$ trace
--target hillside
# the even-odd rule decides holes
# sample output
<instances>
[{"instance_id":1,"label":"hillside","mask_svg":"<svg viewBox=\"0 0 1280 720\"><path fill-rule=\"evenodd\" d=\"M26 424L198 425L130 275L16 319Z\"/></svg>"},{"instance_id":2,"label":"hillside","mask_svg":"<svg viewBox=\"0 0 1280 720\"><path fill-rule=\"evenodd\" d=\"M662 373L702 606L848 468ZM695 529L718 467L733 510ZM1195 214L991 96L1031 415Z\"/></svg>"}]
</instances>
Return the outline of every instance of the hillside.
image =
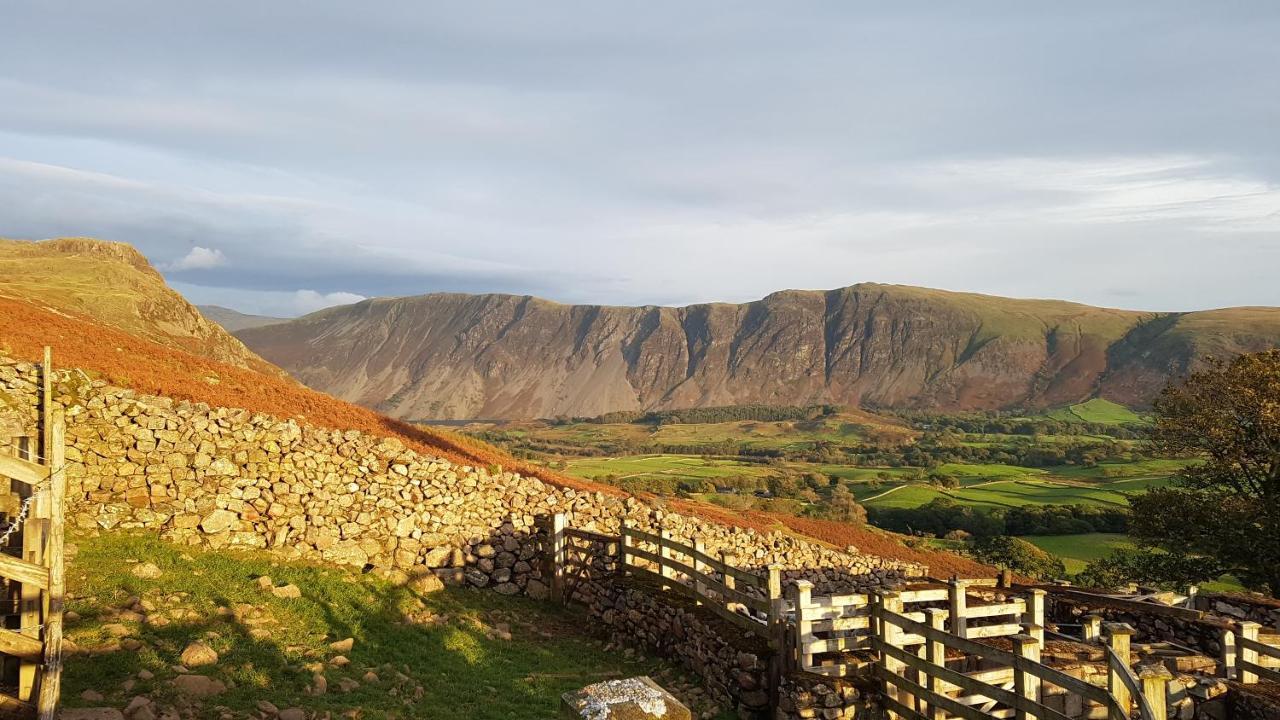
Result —
<instances>
[{"instance_id":1,"label":"hillside","mask_svg":"<svg viewBox=\"0 0 1280 720\"><path fill-rule=\"evenodd\" d=\"M228 308L214 305L200 305L196 307L204 317L231 332L287 322L287 318L245 314Z\"/></svg>"},{"instance_id":2,"label":"hillside","mask_svg":"<svg viewBox=\"0 0 1280 720\"><path fill-rule=\"evenodd\" d=\"M1184 372L1206 355L1226 355L1280 345L1280 308L1247 308L1166 314L1105 309L1059 301L1021 300L899 286L864 284L831 291L783 291L751 303L658 307L568 306L526 296L442 294L373 300L321 311L286 323L237 332L247 345L312 387L401 418L429 419L591 416L610 411L752 404L802 405L816 403L947 410L1054 407L1099 397L1134 406L1146 405L1169 378Z\"/></svg>"},{"instance_id":3,"label":"hillside","mask_svg":"<svg viewBox=\"0 0 1280 720\"><path fill-rule=\"evenodd\" d=\"M0 298L26 301L56 313L86 317L95 322L170 347L239 367L280 375L281 371L256 355L222 327L208 320L179 294L167 286L163 278L138 251L128 244L83 238L62 238L36 242L0 239Z\"/></svg>"}]
</instances>

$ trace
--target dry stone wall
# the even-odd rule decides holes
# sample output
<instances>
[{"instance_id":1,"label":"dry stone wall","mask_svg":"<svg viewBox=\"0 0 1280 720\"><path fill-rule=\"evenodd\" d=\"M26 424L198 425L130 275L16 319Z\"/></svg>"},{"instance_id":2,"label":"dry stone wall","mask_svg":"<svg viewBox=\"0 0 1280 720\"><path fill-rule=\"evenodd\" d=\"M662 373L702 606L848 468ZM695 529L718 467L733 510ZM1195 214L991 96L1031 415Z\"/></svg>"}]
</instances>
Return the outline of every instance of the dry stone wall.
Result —
<instances>
[{"instance_id":1,"label":"dry stone wall","mask_svg":"<svg viewBox=\"0 0 1280 720\"><path fill-rule=\"evenodd\" d=\"M557 487L496 468L462 466L415 452L393 438L319 428L299 420L144 395L107 385L74 370L56 372L53 394L67 421L67 472L72 521L81 528L155 529L174 542L193 545L269 549L285 556L375 568L410 575L430 573L511 594L545 595L539 518L555 512L566 512L573 527L615 534L624 516L646 530L667 527L678 540L702 539L710 552L730 552L746 567L782 564L785 578L806 576L824 593L878 586L926 571L919 566L853 552L842 552L777 533L763 534L665 512L639 500ZM39 369L32 364L0 359L0 429L10 436L34 433L38 407Z\"/></svg>"}]
</instances>

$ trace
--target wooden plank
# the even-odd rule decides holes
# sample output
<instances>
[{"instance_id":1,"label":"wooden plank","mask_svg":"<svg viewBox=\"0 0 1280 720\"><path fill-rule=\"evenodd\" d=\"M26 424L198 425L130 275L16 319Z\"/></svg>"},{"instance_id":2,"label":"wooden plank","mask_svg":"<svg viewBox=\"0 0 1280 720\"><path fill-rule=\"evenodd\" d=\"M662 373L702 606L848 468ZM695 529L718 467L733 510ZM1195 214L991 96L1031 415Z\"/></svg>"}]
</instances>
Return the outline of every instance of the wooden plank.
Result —
<instances>
[{"instance_id":1,"label":"wooden plank","mask_svg":"<svg viewBox=\"0 0 1280 720\"><path fill-rule=\"evenodd\" d=\"M1241 669L1250 671L1256 674L1262 679L1267 680L1271 682L1280 683L1280 672L1273 668L1270 668L1242 659L1238 661L1238 665Z\"/></svg>"},{"instance_id":2,"label":"wooden plank","mask_svg":"<svg viewBox=\"0 0 1280 720\"><path fill-rule=\"evenodd\" d=\"M972 695L978 695L988 699L1017 709L1021 709L1035 716L1052 720L1072 720L1066 716L1052 709L1018 695L1010 690L983 682L963 673L941 666L935 665L902 649L878 641L877 648L882 652L886 652L913 669L941 678L944 682L959 688ZM962 701L956 700L958 704L968 705ZM926 690L925 694L938 695Z\"/></svg>"},{"instance_id":3,"label":"wooden plank","mask_svg":"<svg viewBox=\"0 0 1280 720\"><path fill-rule=\"evenodd\" d=\"M1237 644L1243 648L1252 650L1260 654L1280 659L1280 647L1273 646L1253 639L1238 635L1236 639Z\"/></svg>"},{"instance_id":4,"label":"wooden plank","mask_svg":"<svg viewBox=\"0 0 1280 720\"><path fill-rule=\"evenodd\" d=\"M809 635L807 639L802 640L802 645L808 653L817 654L832 652L841 652L849 650L864 649L868 646L867 638L856 636L840 638L818 638Z\"/></svg>"},{"instance_id":5,"label":"wooden plank","mask_svg":"<svg viewBox=\"0 0 1280 720\"><path fill-rule=\"evenodd\" d=\"M1114 707L1114 700L1106 690L1047 666L1031 662L1012 653L959 637L943 631L937 631L926 625L877 607L874 612L887 622L941 643L955 650L987 659L1000 664L1022 669L1035 675L1048 683L1062 688L1109 707Z\"/></svg>"},{"instance_id":6,"label":"wooden plank","mask_svg":"<svg viewBox=\"0 0 1280 720\"><path fill-rule=\"evenodd\" d=\"M764 613L769 612L769 604L767 600L749 595L735 588L731 588L712 576L697 571L691 566L672 558L665 558L658 554L633 547L628 547L628 557L636 557L648 560L659 565L684 574L692 580L696 579L731 601L740 603L754 610ZM668 583L673 579L669 576L664 576Z\"/></svg>"},{"instance_id":7,"label":"wooden plank","mask_svg":"<svg viewBox=\"0 0 1280 720\"><path fill-rule=\"evenodd\" d=\"M0 629L0 652L9 655L34 660L39 663L42 659L44 645L38 638L21 634L12 630Z\"/></svg>"},{"instance_id":8,"label":"wooden plank","mask_svg":"<svg viewBox=\"0 0 1280 720\"><path fill-rule=\"evenodd\" d=\"M0 576L14 580L20 583L36 585L42 589L47 589L49 585L49 573L47 568L6 554L0 554Z\"/></svg>"},{"instance_id":9,"label":"wooden plank","mask_svg":"<svg viewBox=\"0 0 1280 720\"><path fill-rule=\"evenodd\" d=\"M26 702L5 693L0 692L0 714L7 716L13 716L26 717L34 715L36 711L36 707L31 703Z\"/></svg>"},{"instance_id":10,"label":"wooden plank","mask_svg":"<svg viewBox=\"0 0 1280 720\"><path fill-rule=\"evenodd\" d=\"M621 538L617 536L612 536L600 533L585 530L565 527L564 534L568 537L579 539L590 542L597 542L607 544L620 542Z\"/></svg>"},{"instance_id":11,"label":"wooden plank","mask_svg":"<svg viewBox=\"0 0 1280 720\"><path fill-rule=\"evenodd\" d=\"M949 590L946 588L930 588L932 589L912 590L908 590L899 592L904 603L921 602L937 602L949 600Z\"/></svg>"},{"instance_id":12,"label":"wooden plank","mask_svg":"<svg viewBox=\"0 0 1280 720\"><path fill-rule=\"evenodd\" d=\"M65 465L65 423L60 417L53 426L51 454L54 471L50 479L50 521L48 531L48 548L46 559L48 566L48 587L44 637L45 655L37 705L39 720L56 720L61 691L62 654L65 577L64 557L66 480Z\"/></svg>"},{"instance_id":13,"label":"wooden plank","mask_svg":"<svg viewBox=\"0 0 1280 720\"><path fill-rule=\"evenodd\" d=\"M1003 624L984 626L968 626L968 637L971 639L977 639L995 637L1001 637L1011 635L1020 634L1022 631L1021 625L1016 623L1011 623L1007 624Z\"/></svg>"},{"instance_id":14,"label":"wooden plank","mask_svg":"<svg viewBox=\"0 0 1280 720\"><path fill-rule=\"evenodd\" d=\"M971 619L982 618L1004 615L1022 615L1026 610L1025 602L1021 601L1014 601L1014 602L981 606L969 605L966 609L966 617Z\"/></svg>"},{"instance_id":15,"label":"wooden plank","mask_svg":"<svg viewBox=\"0 0 1280 720\"><path fill-rule=\"evenodd\" d=\"M34 462L9 455L0 455L0 475L7 476L28 485L36 485L42 482L47 476L47 468Z\"/></svg>"},{"instance_id":16,"label":"wooden plank","mask_svg":"<svg viewBox=\"0 0 1280 720\"><path fill-rule=\"evenodd\" d=\"M877 675L890 684L898 688L906 691L911 695L922 698L927 703L941 708L951 715L955 715L968 720L990 720L990 716L975 708L961 704L949 697L931 692L919 684L886 670L881 666L877 666ZM922 716L900 703L885 696L881 698L881 702L886 702L896 712L907 710L904 716L912 718L921 718Z\"/></svg>"}]
</instances>

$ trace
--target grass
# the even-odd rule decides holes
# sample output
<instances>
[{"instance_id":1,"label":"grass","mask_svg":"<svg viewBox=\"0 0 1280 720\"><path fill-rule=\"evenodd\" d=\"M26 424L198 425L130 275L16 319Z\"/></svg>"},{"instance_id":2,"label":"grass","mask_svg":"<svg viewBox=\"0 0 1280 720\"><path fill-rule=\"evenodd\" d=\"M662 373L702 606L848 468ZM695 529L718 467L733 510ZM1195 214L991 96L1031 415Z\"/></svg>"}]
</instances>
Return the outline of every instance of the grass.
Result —
<instances>
[{"instance_id":1,"label":"grass","mask_svg":"<svg viewBox=\"0 0 1280 720\"><path fill-rule=\"evenodd\" d=\"M697 480L736 476L765 477L776 472L773 468L757 464L684 455L638 455L613 458L588 458L569 462L567 472L588 479L596 479L614 475L621 479L662 477L680 480Z\"/></svg>"},{"instance_id":2,"label":"grass","mask_svg":"<svg viewBox=\"0 0 1280 720\"><path fill-rule=\"evenodd\" d=\"M1089 562L1105 556L1114 550L1134 547L1128 536L1121 534L1098 533L1061 535L1023 536L1023 539L1062 559L1069 575L1079 573Z\"/></svg>"},{"instance_id":3,"label":"grass","mask_svg":"<svg viewBox=\"0 0 1280 720\"><path fill-rule=\"evenodd\" d=\"M1080 421L1103 424L1118 425L1144 422L1144 418L1125 406L1102 398L1094 398L1085 402L1054 410L1046 413L1051 418L1069 421Z\"/></svg>"},{"instance_id":4,"label":"grass","mask_svg":"<svg viewBox=\"0 0 1280 720\"><path fill-rule=\"evenodd\" d=\"M416 716L460 720L555 718L560 694L603 679L648 674L671 688L689 680L661 662L615 648L583 631L590 626L581 613L547 604L470 589L449 589L421 597L375 576L308 564L277 562L260 553L197 551L168 545L149 535L113 534L74 540L79 549L69 568L70 609L81 617L68 625L68 637L78 649L67 658L64 682L66 705L123 705L140 693L168 706L181 700L171 683L182 651L191 641L203 640L219 653L219 663L194 670L222 680L229 689L194 708L197 718L217 718L223 708L246 717L260 699L314 713L341 713L360 707L364 718ZM263 574L301 588L301 599L278 599L260 589L253 580ZM165 574L155 581L136 578L129 571L139 559L157 564ZM329 642L354 637L353 649L343 652L350 664L338 665ZM327 677L329 692L320 696L305 693L316 672ZM85 689L101 692L107 700L86 703L80 696ZM338 689L344 679L358 684L347 693ZM137 678L144 669L155 676L148 681ZM143 609L146 620L128 610Z\"/></svg>"}]
</instances>

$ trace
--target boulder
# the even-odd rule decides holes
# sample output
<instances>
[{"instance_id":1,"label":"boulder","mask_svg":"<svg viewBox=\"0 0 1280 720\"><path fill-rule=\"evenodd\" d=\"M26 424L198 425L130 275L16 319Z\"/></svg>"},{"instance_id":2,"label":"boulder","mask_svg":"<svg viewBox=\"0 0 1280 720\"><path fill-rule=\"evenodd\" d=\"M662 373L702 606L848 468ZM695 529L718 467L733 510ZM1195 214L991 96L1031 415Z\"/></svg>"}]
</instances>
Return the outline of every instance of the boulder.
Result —
<instances>
[{"instance_id":1,"label":"boulder","mask_svg":"<svg viewBox=\"0 0 1280 720\"><path fill-rule=\"evenodd\" d=\"M673 696L646 676L605 681L562 695L561 717L572 720L692 720L691 711Z\"/></svg>"},{"instance_id":2,"label":"boulder","mask_svg":"<svg viewBox=\"0 0 1280 720\"><path fill-rule=\"evenodd\" d=\"M198 667L217 664L219 657L218 653L206 644L198 641L189 644L183 651L180 657L181 664L188 668Z\"/></svg>"},{"instance_id":3,"label":"boulder","mask_svg":"<svg viewBox=\"0 0 1280 720\"><path fill-rule=\"evenodd\" d=\"M131 574L142 579L156 579L164 575L159 567L153 563L146 562L135 565L131 570Z\"/></svg>"},{"instance_id":4,"label":"boulder","mask_svg":"<svg viewBox=\"0 0 1280 720\"><path fill-rule=\"evenodd\" d=\"M207 534L218 534L229 530L237 525L239 521L239 517L234 513L228 510L222 509L218 509L213 511L202 519L200 525L200 529Z\"/></svg>"},{"instance_id":5,"label":"boulder","mask_svg":"<svg viewBox=\"0 0 1280 720\"><path fill-rule=\"evenodd\" d=\"M226 691L226 686L222 681L202 675L191 674L179 675L172 681L174 686L180 693L196 698L202 698L220 694Z\"/></svg>"}]
</instances>

